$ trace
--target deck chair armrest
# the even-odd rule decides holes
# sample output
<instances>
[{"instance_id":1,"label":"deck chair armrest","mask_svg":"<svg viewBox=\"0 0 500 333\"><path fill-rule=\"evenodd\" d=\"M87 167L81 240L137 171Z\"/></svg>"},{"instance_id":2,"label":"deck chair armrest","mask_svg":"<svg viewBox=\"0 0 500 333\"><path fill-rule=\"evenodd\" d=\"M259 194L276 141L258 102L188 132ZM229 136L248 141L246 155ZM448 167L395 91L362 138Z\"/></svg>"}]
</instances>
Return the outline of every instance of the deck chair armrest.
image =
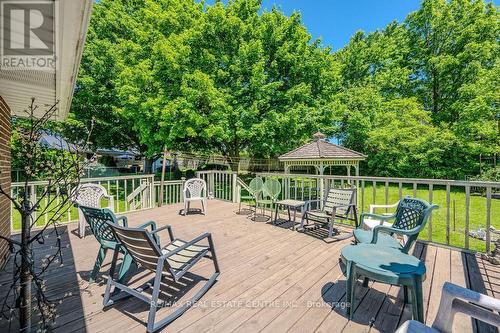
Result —
<instances>
[{"instance_id":1,"label":"deck chair armrest","mask_svg":"<svg viewBox=\"0 0 500 333\"><path fill-rule=\"evenodd\" d=\"M403 236L410 236L420 232L421 228L420 227L412 228L414 229L405 230L392 227L383 225L378 225L373 228L373 235L371 243L373 244L377 243L378 238L378 234L381 232L392 234L395 234Z\"/></svg>"},{"instance_id":2,"label":"deck chair armrest","mask_svg":"<svg viewBox=\"0 0 500 333\"><path fill-rule=\"evenodd\" d=\"M395 202L397 203L384 205L378 204L370 204L369 208L369 212L372 214L374 214L375 209L380 208L393 208L398 206L399 205L399 201Z\"/></svg>"},{"instance_id":3,"label":"deck chair armrest","mask_svg":"<svg viewBox=\"0 0 500 333\"><path fill-rule=\"evenodd\" d=\"M168 230L168 234L169 234L170 241L174 241L174 237L172 227L170 225L166 225L166 226L161 227L152 231L151 230L151 234L155 234L166 229Z\"/></svg>"},{"instance_id":4,"label":"deck chair armrest","mask_svg":"<svg viewBox=\"0 0 500 333\"><path fill-rule=\"evenodd\" d=\"M107 201L108 199L108 207L106 207L112 211L114 211L114 196L110 195L103 195L102 197L106 199Z\"/></svg>"},{"instance_id":5,"label":"deck chair armrest","mask_svg":"<svg viewBox=\"0 0 500 333\"><path fill-rule=\"evenodd\" d=\"M126 216L119 216L115 218L117 219L116 220L118 224L120 224L119 221L122 221L121 225L125 227L129 226L128 225L128 220Z\"/></svg>"},{"instance_id":6,"label":"deck chair armrest","mask_svg":"<svg viewBox=\"0 0 500 333\"><path fill-rule=\"evenodd\" d=\"M441 299L437 315L432 327L441 331L451 331L453 320L455 313L459 312L480 320L495 326L500 326L500 317L497 312L500 312L500 300L494 298L448 282L444 282Z\"/></svg>"},{"instance_id":7,"label":"deck chair armrest","mask_svg":"<svg viewBox=\"0 0 500 333\"><path fill-rule=\"evenodd\" d=\"M390 215L382 215L370 213L362 213L360 217L360 219L362 222L364 218L372 218L387 221L395 218L395 216L394 214Z\"/></svg>"},{"instance_id":8,"label":"deck chair armrest","mask_svg":"<svg viewBox=\"0 0 500 333\"><path fill-rule=\"evenodd\" d=\"M179 247L174 250L167 253L161 256L160 259L166 260L167 259L171 256L176 254L195 244L200 242L201 241L206 238L209 242L210 244L211 242L211 234L209 233L205 233L188 242Z\"/></svg>"},{"instance_id":9,"label":"deck chair armrest","mask_svg":"<svg viewBox=\"0 0 500 333\"><path fill-rule=\"evenodd\" d=\"M152 233L159 229L156 228L156 222L154 221L148 221L144 223L143 223L136 228L144 229L148 227L151 227L151 231L150 232Z\"/></svg>"},{"instance_id":10,"label":"deck chair armrest","mask_svg":"<svg viewBox=\"0 0 500 333\"><path fill-rule=\"evenodd\" d=\"M362 213L360 217L360 226L363 226L365 218L372 218L378 220L379 220L382 222L391 220L395 218L395 214L389 215L381 215L370 213Z\"/></svg>"}]
</instances>

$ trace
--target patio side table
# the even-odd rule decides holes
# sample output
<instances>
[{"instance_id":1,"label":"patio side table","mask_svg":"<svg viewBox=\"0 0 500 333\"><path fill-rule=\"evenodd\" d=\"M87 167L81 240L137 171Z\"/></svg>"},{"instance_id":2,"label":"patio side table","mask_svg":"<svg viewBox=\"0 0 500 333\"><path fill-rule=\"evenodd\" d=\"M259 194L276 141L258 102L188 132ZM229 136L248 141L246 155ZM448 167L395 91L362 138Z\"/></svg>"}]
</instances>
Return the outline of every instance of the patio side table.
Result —
<instances>
[{"instance_id":1,"label":"patio side table","mask_svg":"<svg viewBox=\"0 0 500 333\"><path fill-rule=\"evenodd\" d=\"M288 213L288 220L292 223L291 228L291 230L294 230L296 224L296 220L297 210L300 208L305 206L306 202L297 200L288 199L286 200L282 200L275 203L276 206L275 211L275 217L274 224L277 225L278 216L278 212L279 206L282 206L286 208ZM294 213L293 217L293 221L292 221L291 216L291 209L293 209Z\"/></svg>"},{"instance_id":2,"label":"patio side table","mask_svg":"<svg viewBox=\"0 0 500 333\"><path fill-rule=\"evenodd\" d=\"M422 283L425 279L426 268L424 263L415 257L401 252L400 250L375 244L359 244L355 245L347 245L341 251L341 258L346 265L346 273L347 281L346 285L347 293L347 301L351 305L346 309L351 320L354 307L356 282L358 277L363 277L384 283L403 286L405 291L405 303L407 296L407 291L410 292L414 319L423 323L424 322L422 288Z\"/></svg>"}]
</instances>

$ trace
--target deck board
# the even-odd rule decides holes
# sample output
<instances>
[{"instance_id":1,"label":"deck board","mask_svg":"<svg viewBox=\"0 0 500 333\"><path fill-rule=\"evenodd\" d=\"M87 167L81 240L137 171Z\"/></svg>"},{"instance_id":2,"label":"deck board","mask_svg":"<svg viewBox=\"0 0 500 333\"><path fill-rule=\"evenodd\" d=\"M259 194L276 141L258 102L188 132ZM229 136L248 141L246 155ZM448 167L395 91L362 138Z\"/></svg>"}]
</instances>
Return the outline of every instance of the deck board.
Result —
<instances>
[{"instance_id":1,"label":"deck board","mask_svg":"<svg viewBox=\"0 0 500 333\"><path fill-rule=\"evenodd\" d=\"M221 269L219 281L208 291L198 306L191 309L162 331L169 332L361 332L392 332L404 321L411 318L411 305L404 305L400 287L371 282L369 288L358 287L353 321L349 321L341 307L331 308L329 304L345 301L345 280L338 260L341 248L350 243L351 239L329 244L308 235L264 223L251 222L246 216L236 215L237 205L221 201L211 200L206 215L179 216L181 205L174 205L128 214L129 224L133 226L154 219L159 225L172 224L175 236L187 240L205 232L212 232ZM104 277L110 266L111 254L106 259L97 283L89 284L88 280L99 246L91 234L81 240L75 235L76 223L61 227L67 231L62 237L64 266L51 269L46 278L50 295L57 296L72 293L58 309L59 316L54 326L54 332L144 332L148 307L145 303L132 299L125 300L107 309L102 309L102 295L104 291ZM441 287L446 280L498 297L500 290L500 268L484 261L478 256L418 242L412 253L426 262L427 278L424 284L424 308L427 323L431 323L437 313ZM495 329L458 316L454 332L469 332L473 329L480 332L494 332ZM207 277L213 272L213 265L208 259L195 266L194 274ZM51 242L37 246L36 257L41 258L50 252ZM3 286L11 277L3 272L0 276L0 282ZM172 309L167 308L159 310L158 315L164 315ZM160 234L163 241L168 241L165 232ZM0 324L0 332L4 329L5 322ZM5 291L0 290L0 297L5 296ZM192 284L187 278L183 283ZM196 287L188 292L196 292Z\"/></svg>"}]
</instances>

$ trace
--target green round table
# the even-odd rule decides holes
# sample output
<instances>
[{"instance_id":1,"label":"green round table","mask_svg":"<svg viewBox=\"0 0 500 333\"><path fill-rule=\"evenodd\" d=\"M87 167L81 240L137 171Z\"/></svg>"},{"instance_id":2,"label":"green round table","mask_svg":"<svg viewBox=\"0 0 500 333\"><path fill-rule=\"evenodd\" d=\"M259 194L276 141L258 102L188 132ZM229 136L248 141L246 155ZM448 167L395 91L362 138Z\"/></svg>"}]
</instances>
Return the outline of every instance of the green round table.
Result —
<instances>
[{"instance_id":1,"label":"green round table","mask_svg":"<svg viewBox=\"0 0 500 333\"><path fill-rule=\"evenodd\" d=\"M341 252L341 258L346 265L347 289L347 303L351 304L347 309L349 318L352 318L354 306L354 297L357 278L361 277L374 280L379 282L403 286L405 291L405 302L407 299L407 292L410 291L414 319L424 323L422 292L422 283L425 279L426 268L423 262L413 256L403 253L399 250L394 248L381 246L376 244L358 244L345 246Z\"/></svg>"}]
</instances>

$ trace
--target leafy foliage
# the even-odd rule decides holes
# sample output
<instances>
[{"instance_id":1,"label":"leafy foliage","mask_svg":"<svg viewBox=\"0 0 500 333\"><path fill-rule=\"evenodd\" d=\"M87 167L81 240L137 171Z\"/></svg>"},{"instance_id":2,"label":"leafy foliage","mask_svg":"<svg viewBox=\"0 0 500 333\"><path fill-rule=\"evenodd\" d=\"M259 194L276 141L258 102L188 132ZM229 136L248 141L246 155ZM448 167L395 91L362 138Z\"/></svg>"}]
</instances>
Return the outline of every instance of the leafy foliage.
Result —
<instances>
[{"instance_id":1,"label":"leafy foliage","mask_svg":"<svg viewBox=\"0 0 500 333\"><path fill-rule=\"evenodd\" d=\"M207 5L194 0L102 0L95 6L75 96L72 119L77 123L88 123L92 117L96 118L93 141L98 146L135 147L150 156L160 153L165 145L172 150L216 152L232 158L243 154L258 157L275 157L306 141L318 130L337 137L346 146L369 155L364 172L377 175L461 178L478 172L479 154L488 155L499 151L498 107L499 99L499 12L493 4L478 0L424 0L419 10L410 14L403 23L392 22L384 29L368 34L357 32L346 47L336 52L321 46L321 41L312 39L297 12L288 17L277 9L261 12L261 0L234 0Z\"/></svg>"}]
</instances>

